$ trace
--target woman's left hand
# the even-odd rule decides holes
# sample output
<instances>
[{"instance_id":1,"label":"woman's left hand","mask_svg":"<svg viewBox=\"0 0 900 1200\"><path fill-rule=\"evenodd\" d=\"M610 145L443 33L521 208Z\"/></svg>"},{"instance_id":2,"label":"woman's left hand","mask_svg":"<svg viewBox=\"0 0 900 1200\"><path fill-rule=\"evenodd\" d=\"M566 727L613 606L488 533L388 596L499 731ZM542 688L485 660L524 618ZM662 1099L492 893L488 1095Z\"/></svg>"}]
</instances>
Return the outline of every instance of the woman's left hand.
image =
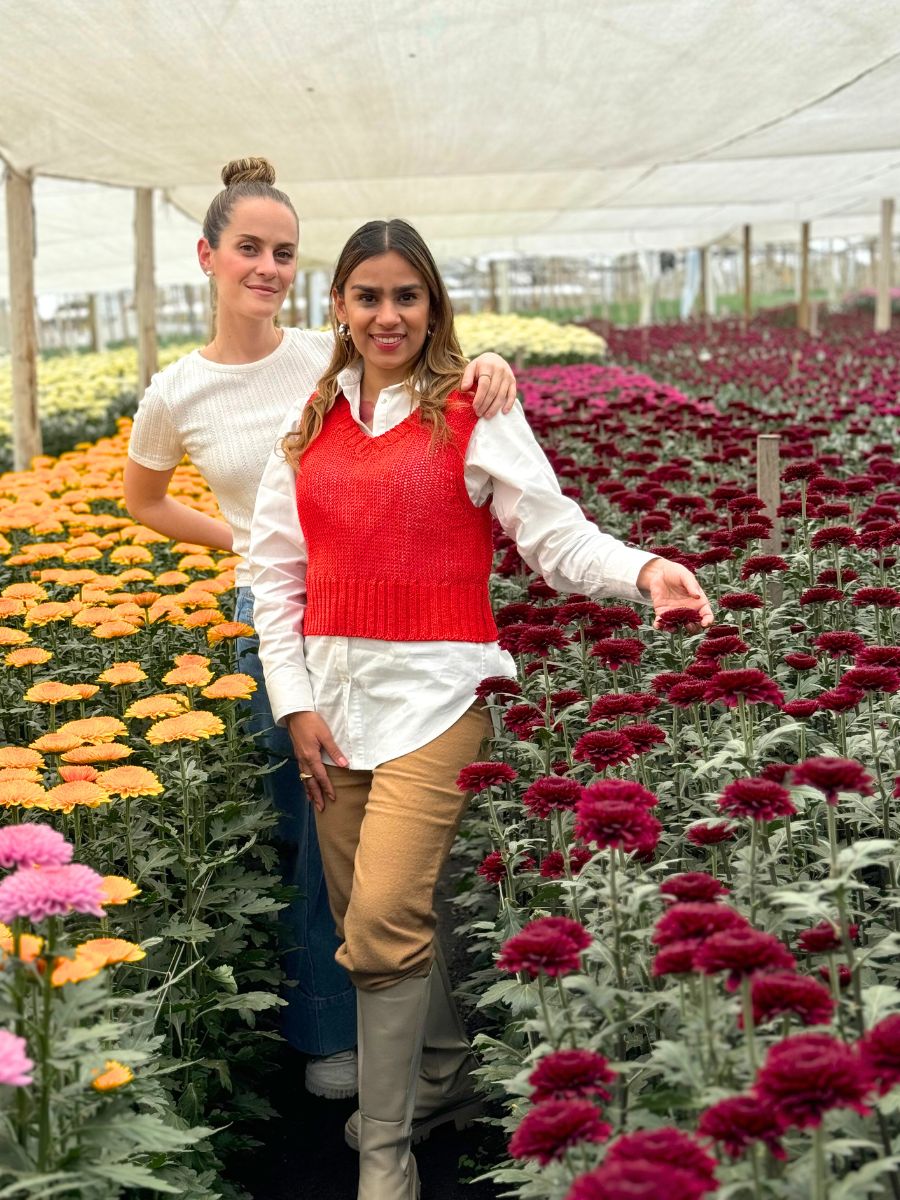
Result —
<instances>
[{"instance_id":1,"label":"woman's left hand","mask_svg":"<svg viewBox=\"0 0 900 1200\"><path fill-rule=\"evenodd\" d=\"M491 418L501 412L508 413L512 408L517 396L517 384L515 374L504 358L492 352L487 352L472 360L466 368L459 389L464 392L475 390L474 410L477 416Z\"/></svg>"},{"instance_id":2,"label":"woman's left hand","mask_svg":"<svg viewBox=\"0 0 900 1200\"><path fill-rule=\"evenodd\" d=\"M696 611L698 628L713 624L713 615L709 601L693 573L682 565L657 556L644 565L637 579L637 587L648 594L655 611L654 627L659 628L659 619L666 611L677 608L689 608Z\"/></svg>"}]
</instances>

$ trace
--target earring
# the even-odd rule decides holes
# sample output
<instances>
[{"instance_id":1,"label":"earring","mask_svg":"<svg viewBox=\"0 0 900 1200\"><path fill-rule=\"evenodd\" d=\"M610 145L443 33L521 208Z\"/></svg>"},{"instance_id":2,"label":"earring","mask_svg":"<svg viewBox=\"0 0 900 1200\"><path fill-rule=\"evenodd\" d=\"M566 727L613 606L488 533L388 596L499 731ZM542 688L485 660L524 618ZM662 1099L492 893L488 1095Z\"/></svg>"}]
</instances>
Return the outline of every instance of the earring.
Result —
<instances>
[{"instance_id":1,"label":"earring","mask_svg":"<svg viewBox=\"0 0 900 1200\"><path fill-rule=\"evenodd\" d=\"M341 338L346 341L350 339L350 330L348 324L341 322L338 326L338 333Z\"/></svg>"}]
</instances>

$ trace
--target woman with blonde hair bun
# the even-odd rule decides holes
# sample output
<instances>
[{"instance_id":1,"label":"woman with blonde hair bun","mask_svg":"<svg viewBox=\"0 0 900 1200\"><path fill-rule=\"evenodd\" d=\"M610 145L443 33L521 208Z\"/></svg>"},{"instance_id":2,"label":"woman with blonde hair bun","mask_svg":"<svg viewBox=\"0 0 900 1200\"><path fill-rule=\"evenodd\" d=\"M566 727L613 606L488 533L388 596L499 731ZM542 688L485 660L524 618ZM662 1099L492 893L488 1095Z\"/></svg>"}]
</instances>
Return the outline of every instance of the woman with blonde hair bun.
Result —
<instances>
[{"instance_id":1,"label":"woman with blonde hair bun","mask_svg":"<svg viewBox=\"0 0 900 1200\"><path fill-rule=\"evenodd\" d=\"M338 261L331 288L337 339L313 396L286 422L284 443L265 467L252 523L250 557L261 656L275 719L287 725L313 802L328 891L341 942L336 957L356 986L360 1072L358 1112L348 1122L347 1137L360 1151L358 1200L414 1200L420 1188L410 1141L438 1120L468 1120L473 1102L467 1047L445 997L446 978L436 961L434 893L467 801L455 785L460 770L478 757L491 723L475 689L486 676L515 675L515 661L500 648L488 590L492 558L492 518L514 540L524 560L558 590L651 603L658 615L675 606L695 609L698 625L712 623L711 607L693 575L684 567L627 545L600 531L561 490L519 407L489 423L477 415L455 333L448 294L427 245L408 223L395 220L370 222L353 233Z\"/></svg>"},{"instance_id":2,"label":"woman with blonde hair bun","mask_svg":"<svg viewBox=\"0 0 900 1200\"><path fill-rule=\"evenodd\" d=\"M260 477L286 415L310 395L335 350L334 333L279 327L276 319L294 281L298 248L298 217L288 196L275 186L275 169L263 158L245 158L228 163L222 170L223 188L210 203L197 249L200 266L216 285L216 327L213 339L154 376L141 401L134 422L125 474L125 500L132 517L170 538L247 555L250 521ZM305 1085L313 1093L331 1098L354 1095L357 1085L355 996L346 974L334 961L336 943L316 837L288 733L273 724L254 638L238 640L239 668L256 677L259 686L252 700L252 729L277 770L263 778L267 799L277 807L283 876L299 892L282 920L285 971L292 985L286 989L282 1031L293 1047L308 1056ZM465 366L466 382L478 385L478 402L488 416L514 402L516 381L505 361L488 353ZM168 493L173 472L187 453L215 493L224 521L196 511ZM253 597L247 565L238 565L236 620L253 625Z\"/></svg>"}]
</instances>

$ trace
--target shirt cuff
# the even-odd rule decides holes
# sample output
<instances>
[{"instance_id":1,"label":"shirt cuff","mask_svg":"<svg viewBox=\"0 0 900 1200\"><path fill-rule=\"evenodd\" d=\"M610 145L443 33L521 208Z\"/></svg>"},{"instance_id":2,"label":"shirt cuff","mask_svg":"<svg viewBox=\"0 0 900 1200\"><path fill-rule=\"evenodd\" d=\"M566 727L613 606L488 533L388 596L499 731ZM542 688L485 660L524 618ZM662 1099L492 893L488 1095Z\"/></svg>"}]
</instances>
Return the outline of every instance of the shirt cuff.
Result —
<instances>
[{"instance_id":1,"label":"shirt cuff","mask_svg":"<svg viewBox=\"0 0 900 1200\"><path fill-rule=\"evenodd\" d=\"M266 688L275 724L283 727L286 723L286 717L295 712L316 710L308 674L304 669L286 668L266 675Z\"/></svg>"},{"instance_id":2,"label":"shirt cuff","mask_svg":"<svg viewBox=\"0 0 900 1200\"><path fill-rule=\"evenodd\" d=\"M607 596L613 595L627 601L645 604L651 603L649 597L637 587L638 576L645 565L659 556L636 548L623 545L612 550L606 559L602 583L602 595Z\"/></svg>"}]
</instances>

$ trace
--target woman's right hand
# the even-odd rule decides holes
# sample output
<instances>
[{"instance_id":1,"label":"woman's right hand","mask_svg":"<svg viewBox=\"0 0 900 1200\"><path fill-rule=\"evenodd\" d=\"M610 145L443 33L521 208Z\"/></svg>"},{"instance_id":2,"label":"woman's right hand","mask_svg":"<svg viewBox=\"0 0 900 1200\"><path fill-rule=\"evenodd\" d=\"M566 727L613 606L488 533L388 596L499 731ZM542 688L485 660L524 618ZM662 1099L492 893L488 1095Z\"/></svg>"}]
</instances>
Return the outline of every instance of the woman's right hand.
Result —
<instances>
[{"instance_id":1,"label":"woman's right hand","mask_svg":"<svg viewBox=\"0 0 900 1200\"><path fill-rule=\"evenodd\" d=\"M335 800L334 790L321 757L323 749L339 767L346 767L350 764L334 741L330 728L321 716L315 711L291 713L286 721L301 775L309 798L319 812L324 811L326 799Z\"/></svg>"}]
</instances>

